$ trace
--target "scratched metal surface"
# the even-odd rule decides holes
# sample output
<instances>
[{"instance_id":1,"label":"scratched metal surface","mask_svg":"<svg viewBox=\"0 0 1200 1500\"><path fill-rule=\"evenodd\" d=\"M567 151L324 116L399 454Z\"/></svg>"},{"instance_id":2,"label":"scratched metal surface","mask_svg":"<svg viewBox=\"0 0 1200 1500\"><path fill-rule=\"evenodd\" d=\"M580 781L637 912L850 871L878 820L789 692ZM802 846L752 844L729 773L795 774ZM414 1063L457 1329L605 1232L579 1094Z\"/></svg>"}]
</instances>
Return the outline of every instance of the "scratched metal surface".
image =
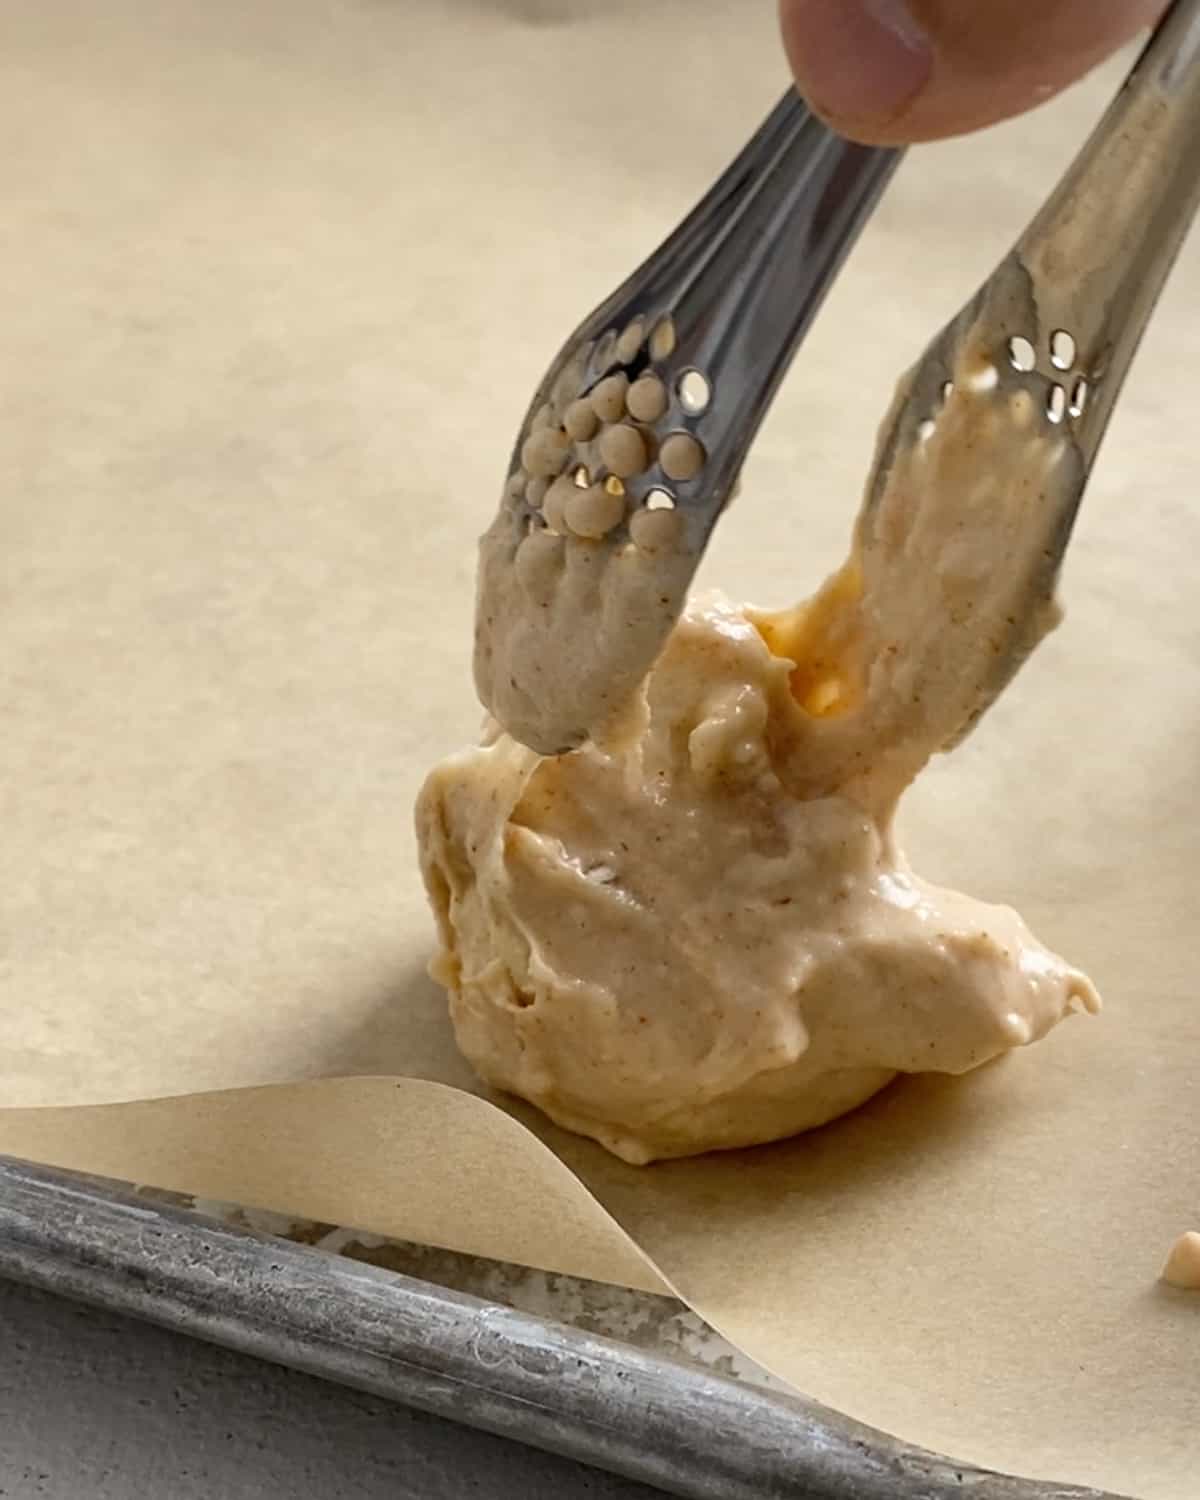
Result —
<instances>
[{"instance_id":1,"label":"scratched metal surface","mask_svg":"<svg viewBox=\"0 0 1200 1500\"><path fill-rule=\"evenodd\" d=\"M301 1244L53 1170L0 1159L0 1277L146 1321L382 1398L693 1500L950 1500L969 1491L974 1500L1114 1500L1095 1491L986 1473L902 1443L795 1395L781 1395L756 1384L475 1296L312 1245ZM646 1321L645 1338L678 1315L669 1303Z\"/></svg>"},{"instance_id":2,"label":"scratched metal surface","mask_svg":"<svg viewBox=\"0 0 1200 1500\"><path fill-rule=\"evenodd\" d=\"M416 1410L96 1308L87 1307L10 1282L0 1282L0 1497L19 1500L292 1500L300 1494L334 1500L557 1500L574 1495L595 1500L649 1500L660 1491Z\"/></svg>"}]
</instances>

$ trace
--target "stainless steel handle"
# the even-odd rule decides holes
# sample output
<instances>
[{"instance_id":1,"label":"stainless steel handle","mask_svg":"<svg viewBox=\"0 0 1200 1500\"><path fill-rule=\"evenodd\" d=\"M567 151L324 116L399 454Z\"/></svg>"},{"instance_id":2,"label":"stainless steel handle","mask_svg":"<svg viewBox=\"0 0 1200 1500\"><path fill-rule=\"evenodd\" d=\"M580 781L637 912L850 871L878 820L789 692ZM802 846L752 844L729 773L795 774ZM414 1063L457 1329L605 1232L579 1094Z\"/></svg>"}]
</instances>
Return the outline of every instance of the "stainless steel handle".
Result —
<instances>
[{"instance_id":1,"label":"stainless steel handle","mask_svg":"<svg viewBox=\"0 0 1200 1500\"><path fill-rule=\"evenodd\" d=\"M885 426L858 531L871 580L874 617L907 642L909 679L929 707L920 737L881 690L876 734L904 747L906 775L936 748L948 748L970 730L1058 616L1053 598L1061 563L1102 438L1150 316L1200 202L1200 0L1176 0L1088 142L1014 247L963 310L935 337L905 383ZM959 632L932 584L946 560L938 551L958 535L989 561L965 607L972 629ZM936 665L955 638L953 680Z\"/></svg>"},{"instance_id":2,"label":"stainless steel handle","mask_svg":"<svg viewBox=\"0 0 1200 1500\"><path fill-rule=\"evenodd\" d=\"M1034 323L1028 335L1037 352L1050 351L1051 367L1071 400L1073 381L1084 380L1082 407L1074 424L1075 438L1088 465L1094 458L1133 357L1200 201L1200 0L1177 0L1083 150L1014 248L1014 257L1029 275ZM1053 356L1055 337L1062 357Z\"/></svg>"},{"instance_id":3,"label":"stainless steel handle","mask_svg":"<svg viewBox=\"0 0 1200 1500\"><path fill-rule=\"evenodd\" d=\"M855 145L834 136L791 90L679 228L573 333L539 385L517 438L499 512L482 541L476 621L475 679L481 700L511 734L541 753L559 753L579 744L628 702L682 610L686 591L775 391L838 269L900 159L899 152ZM629 382L641 382L654 398L635 412L624 404ZM584 508L573 487L591 492Z\"/></svg>"},{"instance_id":4,"label":"stainless steel handle","mask_svg":"<svg viewBox=\"0 0 1200 1500\"><path fill-rule=\"evenodd\" d=\"M791 91L783 98L752 142L672 236L642 274L621 290L660 316L669 315L676 330L676 348L659 369L669 384L689 367L702 371L714 392L710 408L692 424L710 458L691 503L716 513L727 500L758 428L795 353L850 250L901 159L901 152L860 146L832 134Z\"/></svg>"}]
</instances>

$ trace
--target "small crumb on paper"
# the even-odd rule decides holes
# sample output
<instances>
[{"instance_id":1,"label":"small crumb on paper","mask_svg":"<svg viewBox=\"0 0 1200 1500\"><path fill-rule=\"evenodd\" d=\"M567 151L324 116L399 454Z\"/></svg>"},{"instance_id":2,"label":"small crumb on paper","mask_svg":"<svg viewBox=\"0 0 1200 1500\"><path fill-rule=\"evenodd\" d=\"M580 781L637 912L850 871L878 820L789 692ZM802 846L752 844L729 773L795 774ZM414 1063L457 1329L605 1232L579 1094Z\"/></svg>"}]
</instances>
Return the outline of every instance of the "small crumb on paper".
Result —
<instances>
[{"instance_id":1,"label":"small crumb on paper","mask_svg":"<svg viewBox=\"0 0 1200 1500\"><path fill-rule=\"evenodd\" d=\"M1180 1235L1171 1248L1159 1279L1168 1284L1186 1290L1200 1290L1200 1232L1190 1231Z\"/></svg>"}]
</instances>

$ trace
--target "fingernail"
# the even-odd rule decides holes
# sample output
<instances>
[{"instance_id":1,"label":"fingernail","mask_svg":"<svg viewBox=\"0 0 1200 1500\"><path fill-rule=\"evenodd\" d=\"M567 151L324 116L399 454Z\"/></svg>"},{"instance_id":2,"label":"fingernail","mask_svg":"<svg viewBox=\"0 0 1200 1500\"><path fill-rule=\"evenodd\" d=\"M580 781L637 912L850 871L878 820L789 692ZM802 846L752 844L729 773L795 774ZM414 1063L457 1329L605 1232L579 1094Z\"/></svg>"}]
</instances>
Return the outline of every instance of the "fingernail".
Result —
<instances>
[{"instance_id":1,"label":"fingernail","mask_svg":"<svg viewBox=\"0 0 1200 1500\"><path fill-rule=\"evenodd\" d=\"M817 106L834 121L884 124L902 113L929 81L934 57L927 34L905 0L792 0L791 51L803 84Z\"/></svg>"}]
</instances>

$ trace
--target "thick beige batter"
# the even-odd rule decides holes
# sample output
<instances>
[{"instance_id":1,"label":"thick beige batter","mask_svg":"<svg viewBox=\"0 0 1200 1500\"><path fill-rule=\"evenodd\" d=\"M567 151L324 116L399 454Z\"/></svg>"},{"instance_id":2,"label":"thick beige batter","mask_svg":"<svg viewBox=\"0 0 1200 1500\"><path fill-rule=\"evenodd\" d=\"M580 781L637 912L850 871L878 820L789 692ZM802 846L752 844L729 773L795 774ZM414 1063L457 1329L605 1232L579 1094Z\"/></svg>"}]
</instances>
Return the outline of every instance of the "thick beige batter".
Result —
<instances>
[{"instance_id":1,"label":"thick beige batter","mask_svg":"<svg viewBox=\"0 0 1200 1500\"><path fill-rule=\"evenodd\" d=\"M1186 1231L1177 1238L1169 1252L1160 1277L1162 1281L1181 1290L1200 1291L1200 1232Z\"/></svg>"},{"instance_id":2,"label":"thick beige batter","mask_svg":"<svg viewBox=\"0 0 1200 1500\"><path fill-rule=\"evenodd\" d=\"M1038 415L1027 393L1000 388L979 335L970 337L923 440L892 452L860 515L850 558L809 604L776 615L740 610L717 598L691 602L620 730L561 758L543 759L494 727L485 744L435 769L418 800L418 839L443 947L433 973L448 988L458 1044L481 1076L633 1162L764 1142L821 1124L861 1103L901 1072L962 1072L1043 1036L1072 1009L1099 1009L1092 984L1038 944L1015 913L926 885L911 874L889 831L897 800L932 755L958 741L1058 615L1043 584L1058 525L1056 499L1072 481L1070 438ZM583 608L573 574L595 570L593 540L560 538L561 603ZM482 568L497 565L496 528L482 542ZM537 609L507 610L518 622ZM511 587L522 589L519 555Z\"/></svg>"},{"instance_id":3,"label":"thick beige batter","mask_svg":"<svg viewBox=\"0 0 1200 1500\"><path fill-rule=\"evenodd\" d=\"M781 745L797 753L809 723L790 692L791 663L774 655L745 613L715 597L692 603L648 682L649 726L633 745L543 760L504 735L442 763L424 788L417 814L426 877L443 944L434 975L448 988L458 1044L487 1082L532 1100L560 1124L588 1135L631 1162L768 1141L823 1123L860 1103L902 1071L963 1072L1044 1035L1071 1010L1098 1008L1092 985L1037 943L1016 913L927 885L912 875L881 820L848 794L800 797L781 778Z\"/></svg>"},{"instance_id":4,"label":"thick beige batter","mask_svg":"<svg viewBox=\"0 0 1200 1500\"><path fill-rule=\"evenodd\" d=\"M818 665L772 655L766 637L804 630L796 617L754 619L718 597L692 603L647 683L645 728L634 742L545 760L498 732L434 770L419 800L418 831L442 944L434 975L448 988L458 1044L487 1082L536 1102L551 1117L633 1162L768 1141L820 1124L864 1101L899 1072L963 1072L1042 1036L1071 1010L1099 1007L1091 983L1037 943L1015 912L932 887L913 876L889 835L890 809L860 795L869 742L847 752L859 789L809 795L788 781L824 722L796 700ZM815 640L845 577L830 585L809 617Z\"/></svg>"}]
</instances>

